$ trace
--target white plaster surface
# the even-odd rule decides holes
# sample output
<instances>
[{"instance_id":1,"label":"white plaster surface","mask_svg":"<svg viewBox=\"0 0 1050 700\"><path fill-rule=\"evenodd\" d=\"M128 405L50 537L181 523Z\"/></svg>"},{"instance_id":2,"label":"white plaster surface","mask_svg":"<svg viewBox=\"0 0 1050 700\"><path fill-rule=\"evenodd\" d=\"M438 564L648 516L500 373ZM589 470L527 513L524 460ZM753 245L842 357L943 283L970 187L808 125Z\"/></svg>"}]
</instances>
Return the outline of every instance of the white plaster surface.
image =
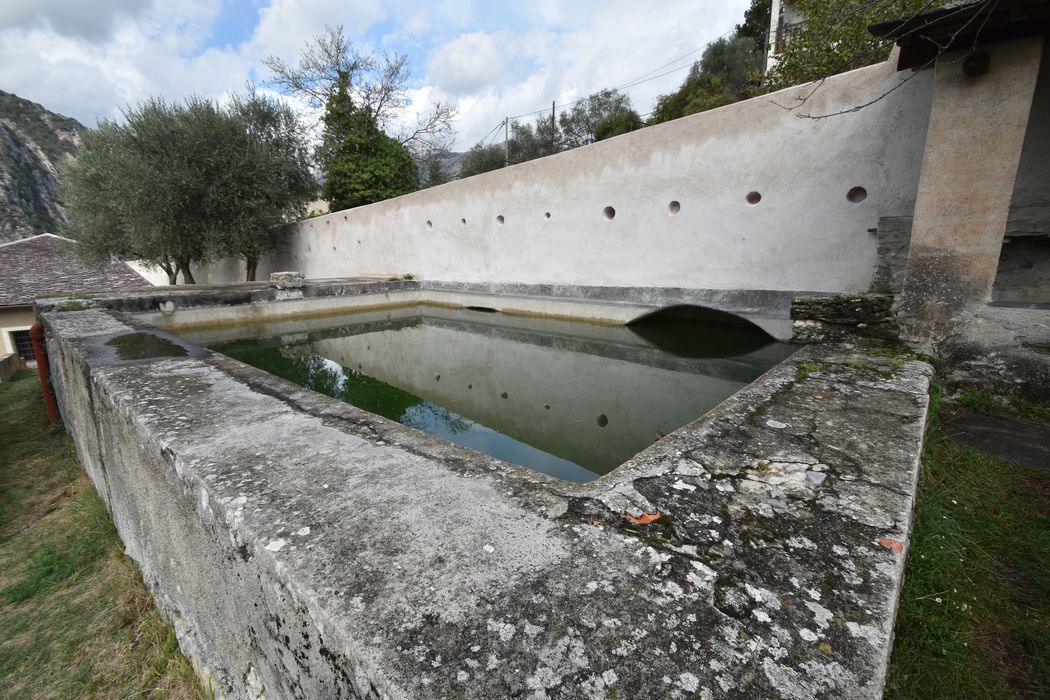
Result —
<instances>
[{"instance_id":1,"label":"white plaster surface","mask_svg":"<svg viewBox=\"0 0 1050 700\"><path fill-rule=\"evenodd\" d=\"M877 249L873 230L880 216L909 216L912 212L929 109L930 72L920 74L878 102L857 112L818 120L800 118L799 111L819 115L863 104L895 87L903 77L890 62L831 77L798 112L777 105L793 105L802 89L794 88L648 128L582 148L371 205L307 220L297 226L284 253L259 265L260 278L275 270L302 270L308 278L414 275L418 278L456 281L844 292L866 291L871 281ZM196 275L203 282L237 282L242 271L236 261L224 261ZM855 185L866 189L868 198L857 204L845 196ZM761 193L761 202L751 206L745 198L752 191ZM602 213L605 206L615 207L616 217L609 221ZM671 200L681 203L677 215L668 211Z\"/></svg>"}]
</instances>

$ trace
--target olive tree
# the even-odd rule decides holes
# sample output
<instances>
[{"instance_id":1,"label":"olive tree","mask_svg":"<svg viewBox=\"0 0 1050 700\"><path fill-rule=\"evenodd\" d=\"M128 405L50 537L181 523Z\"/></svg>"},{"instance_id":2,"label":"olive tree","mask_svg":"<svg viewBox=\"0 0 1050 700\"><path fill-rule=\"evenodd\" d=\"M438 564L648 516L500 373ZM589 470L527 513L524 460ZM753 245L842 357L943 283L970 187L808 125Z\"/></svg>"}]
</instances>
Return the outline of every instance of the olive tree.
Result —
<instances>
[{"instance_id":1,"label":"olive tree","mask_svg":"<svg viewBox=\"0 0 1050 700\"><path fill-rule=\"evenodd\" d=\"M945 0L883 0L875 3L870 0L797 0L794 6L805 20L792 28L777 54L777 62L767 75L763 85L764 90L774 90L818 81L833 75L883 61L889 54L893 43L869 33L868 26L884 20L907 16L946 4Z\"/></svg>"},{"instance_id":2,"label":"olive tree","mask_svg":"<svg viewBox=\"0 0 1050 700\"><path fill-rule=\"evenodd\" d=\"M302 217L316 187L309 173L308 149L293 110L280 103L252 93L231 100L226 108L201 97L170 104L156 97L125 111L123 122L103 121L98 128L84 134L77 158L61 175L60 186L67 205L68 224L65 231L80 242L78 248L86 259L102 262L117 258L135 258L164 269L173 285L181 271L185 283L195 283L191 266L229 255L240 256L247 262L248 280L253 279L259 257L278 248L286 224Z\"/></svg>"}]
</instances>

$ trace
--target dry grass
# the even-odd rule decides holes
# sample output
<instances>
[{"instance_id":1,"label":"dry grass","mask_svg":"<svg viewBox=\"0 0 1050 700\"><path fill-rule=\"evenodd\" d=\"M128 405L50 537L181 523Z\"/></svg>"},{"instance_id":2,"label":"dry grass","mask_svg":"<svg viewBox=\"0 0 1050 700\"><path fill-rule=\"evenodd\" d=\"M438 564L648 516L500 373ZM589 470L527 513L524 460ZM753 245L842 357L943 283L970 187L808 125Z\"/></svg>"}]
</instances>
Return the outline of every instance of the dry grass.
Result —
<instances>
[{"instance_id":1,"label":"dry grass","mask_svg":"<svg viewBox=\"0 0 1050 700\"><path fill-rule=\"evenodd\" d=\"M207 696L178 648L173 630L158 614L133 563L126 557L106 510L78 463L70 440L60 428L48 426L34 375L23 373L10 383L0 384L0 698L123 698L136 697L195 698Z\"/></svg>"}]
</instances>

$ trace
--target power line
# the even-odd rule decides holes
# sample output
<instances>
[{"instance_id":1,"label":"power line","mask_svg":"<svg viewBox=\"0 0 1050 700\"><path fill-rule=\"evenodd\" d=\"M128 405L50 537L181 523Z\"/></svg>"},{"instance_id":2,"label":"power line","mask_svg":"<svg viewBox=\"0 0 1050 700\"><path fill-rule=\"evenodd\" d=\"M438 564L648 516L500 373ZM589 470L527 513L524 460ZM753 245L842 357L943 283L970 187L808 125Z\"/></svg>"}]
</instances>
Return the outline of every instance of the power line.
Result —
<instances>
[{"instance_id":1,"label":"power line","mask_svg":"<svg viewBox=\"0 0 1050 700\"><path fill-rule=\"evenodd\" d=\"M665 68L705 50L716 42L730 37L735 34L735 30L715 38L683 55L633 79L622 85L613 89L613 91L621 91L665 76L691 67L692 63L682 66L654 75L653 74ZM549 108L545 107L541 109L508 117L513 120L547 112ZM557 105L555 109L562 109L571 107L589 100L591 96L586 96L568 103Z\"/></svg>"},{"instance_id":2,"label":"power line","mask_svg":"<svg viewBox=\"0 0 1050 700\"><path fill-rule=\"evenodd\" d=\"M474 148L478 146L484 147L484 142L497 133L500 128L504 126L502 120L491 130L470 148L463 152L445 167L441 172L442 176L448 175L455 166Z\"/></svg>"}]
</instances>

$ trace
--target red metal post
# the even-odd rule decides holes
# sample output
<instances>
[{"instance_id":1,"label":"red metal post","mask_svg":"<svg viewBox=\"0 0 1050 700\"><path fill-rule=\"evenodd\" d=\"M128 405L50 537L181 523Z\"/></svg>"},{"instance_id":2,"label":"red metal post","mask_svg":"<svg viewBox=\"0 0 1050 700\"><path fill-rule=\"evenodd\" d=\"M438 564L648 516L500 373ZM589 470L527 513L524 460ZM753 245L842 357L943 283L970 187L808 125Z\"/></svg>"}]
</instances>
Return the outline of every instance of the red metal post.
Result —
<instances>
[{"instance_id":1,"label":"red metal post","mask_svg":"<svg viewBox=\"0 0 1050 700\"><path fill-rule=\"evenodd\" d=\"M29 329L29 335L33 348L37 366L40 383L49 421L53 423L58 421L60 416L56 400L49 381L49 364L44 343L44 330L42 324L36 323Z\"/></svg>"}]
</instances>

